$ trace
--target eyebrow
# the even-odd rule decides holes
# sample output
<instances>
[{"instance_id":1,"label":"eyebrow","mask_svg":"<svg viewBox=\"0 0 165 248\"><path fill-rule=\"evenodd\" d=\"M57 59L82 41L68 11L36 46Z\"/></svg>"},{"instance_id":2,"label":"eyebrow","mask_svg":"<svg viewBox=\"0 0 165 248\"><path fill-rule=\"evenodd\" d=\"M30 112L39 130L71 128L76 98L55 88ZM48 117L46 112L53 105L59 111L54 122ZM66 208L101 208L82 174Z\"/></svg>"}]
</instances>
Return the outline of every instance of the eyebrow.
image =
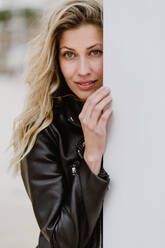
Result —
<instances>
[{"instance_id":1,"label":"eyebrow","mask_svg":"<svg viewBox=\"0 0 165 248\"><path fill-rule=\"evenodd\" d=\"M96 44L89 47L86 49L90 49L96 46L97 45L102 45L102 43L96 43ZM75 49L64 46L64 47L59 48L61 49L66 48L66 49L73 50L74 52Z\"/></svg>"}]
</instances>

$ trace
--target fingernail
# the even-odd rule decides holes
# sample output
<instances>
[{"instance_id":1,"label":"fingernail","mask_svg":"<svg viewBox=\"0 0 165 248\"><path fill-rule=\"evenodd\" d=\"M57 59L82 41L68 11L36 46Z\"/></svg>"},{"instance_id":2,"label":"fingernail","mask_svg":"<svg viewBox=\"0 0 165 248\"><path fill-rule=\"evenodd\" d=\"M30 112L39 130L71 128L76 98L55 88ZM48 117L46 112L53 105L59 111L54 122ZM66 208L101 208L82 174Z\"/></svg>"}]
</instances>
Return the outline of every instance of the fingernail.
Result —
<instances>
[{"instance_id":1,"label":"fingernail","mask_svg":"<svg viewBox=\"0 0 165 248\"><path fill-rule=\"evenodd\" d=\"M104 88L102 89L110 91L110 88L108 86L104 86Z\"/></svg>"}]
</instances>

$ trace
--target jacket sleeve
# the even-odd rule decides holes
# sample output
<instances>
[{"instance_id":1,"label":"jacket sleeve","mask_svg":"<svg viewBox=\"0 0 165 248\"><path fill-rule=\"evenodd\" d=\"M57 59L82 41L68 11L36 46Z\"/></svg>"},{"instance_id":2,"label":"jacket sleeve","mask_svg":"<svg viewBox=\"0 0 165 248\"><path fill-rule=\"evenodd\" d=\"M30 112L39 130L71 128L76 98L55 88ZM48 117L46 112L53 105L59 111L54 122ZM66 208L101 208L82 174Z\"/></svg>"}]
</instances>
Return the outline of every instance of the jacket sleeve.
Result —
<instances>
[{"instance_id":1,"label":"jacket sleeve","mask_svg":"<svg viewBox=\"0 0 165 248\"><path fill-rule=\"evenodd\" d=\"M84 248L91 236L98 218L100 215L105 194L108 188L109 178L105 171L101 174L97 176L90 170L84 159L81 160L78 171L74 177L71 190L68 192L65 178L58 154L58 144L57 137L52 138L52 134L50 134L49 127L39 133L35 143L31 151L21 162L21 174L25 188L31 200L35 216L41 231L52 247L65 248L79 248L83 241Z\"/></svg>"}]
</instances>

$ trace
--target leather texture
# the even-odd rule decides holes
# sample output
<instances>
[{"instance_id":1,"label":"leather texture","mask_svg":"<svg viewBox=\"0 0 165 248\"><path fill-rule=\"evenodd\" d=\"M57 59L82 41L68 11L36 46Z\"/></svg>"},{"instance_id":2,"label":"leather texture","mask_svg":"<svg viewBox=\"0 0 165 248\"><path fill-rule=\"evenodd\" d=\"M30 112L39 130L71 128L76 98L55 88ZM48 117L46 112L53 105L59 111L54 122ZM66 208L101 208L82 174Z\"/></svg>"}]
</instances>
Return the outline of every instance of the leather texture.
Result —
<instances>
[{"instance_id":1,"label":"leather texture","mask_svg":"<svg viewBox=\"0 0 165 248\"><path fill-rule=\"evenodd\" d=\"M21 162L21 174L26 191L32 203L33 210L40 229L40 233L37 248L95 248L103 247L103 239L100 240L100 231L103 237L103 205L104 197L107 191L110 180L109 176L103 167L103 157L99 175L97 176L91 171L84 159L83 156L85 146L83 133L78 116L83 106L81 102L76 101L73 97L68 96L58 103L54 100L53 113L53 122L38 134L36 141L31 151Z\"/></svg>"}]
</instances>

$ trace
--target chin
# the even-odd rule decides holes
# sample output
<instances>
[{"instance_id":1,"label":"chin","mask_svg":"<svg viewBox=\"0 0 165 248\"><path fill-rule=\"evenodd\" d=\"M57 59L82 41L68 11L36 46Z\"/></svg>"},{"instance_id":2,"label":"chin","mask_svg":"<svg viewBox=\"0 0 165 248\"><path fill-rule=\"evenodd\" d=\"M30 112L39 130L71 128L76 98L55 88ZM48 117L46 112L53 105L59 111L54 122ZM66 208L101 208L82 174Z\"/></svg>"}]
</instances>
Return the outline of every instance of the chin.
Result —
<instances>
[{"instance_id":1,"label":"chin","mask_svg":"<svg viewBox=\"0 0 165 248\"><path fill-rule=\"evenodd\" d=\"M83 101L86 101L88 97L92 94L103 85L101 83L100 85L96 85L93 89L86 91L79 91L78 89L78 92L76 88L76 90L74 89L75 90L71 89L73 90L75 95L80 99Z\"/></svg>"},{"instance_id":2,"label":"chin","mask_svg":"<svg viewBox=\"0 0 165 248\"><path fill-rule=\"evenodd\" d=\"M87 99L94 91L90 92L89 94L89 92L85 94L81 94L77 96L83 101L86 101Z\"/></svg>"}]
</instances>

